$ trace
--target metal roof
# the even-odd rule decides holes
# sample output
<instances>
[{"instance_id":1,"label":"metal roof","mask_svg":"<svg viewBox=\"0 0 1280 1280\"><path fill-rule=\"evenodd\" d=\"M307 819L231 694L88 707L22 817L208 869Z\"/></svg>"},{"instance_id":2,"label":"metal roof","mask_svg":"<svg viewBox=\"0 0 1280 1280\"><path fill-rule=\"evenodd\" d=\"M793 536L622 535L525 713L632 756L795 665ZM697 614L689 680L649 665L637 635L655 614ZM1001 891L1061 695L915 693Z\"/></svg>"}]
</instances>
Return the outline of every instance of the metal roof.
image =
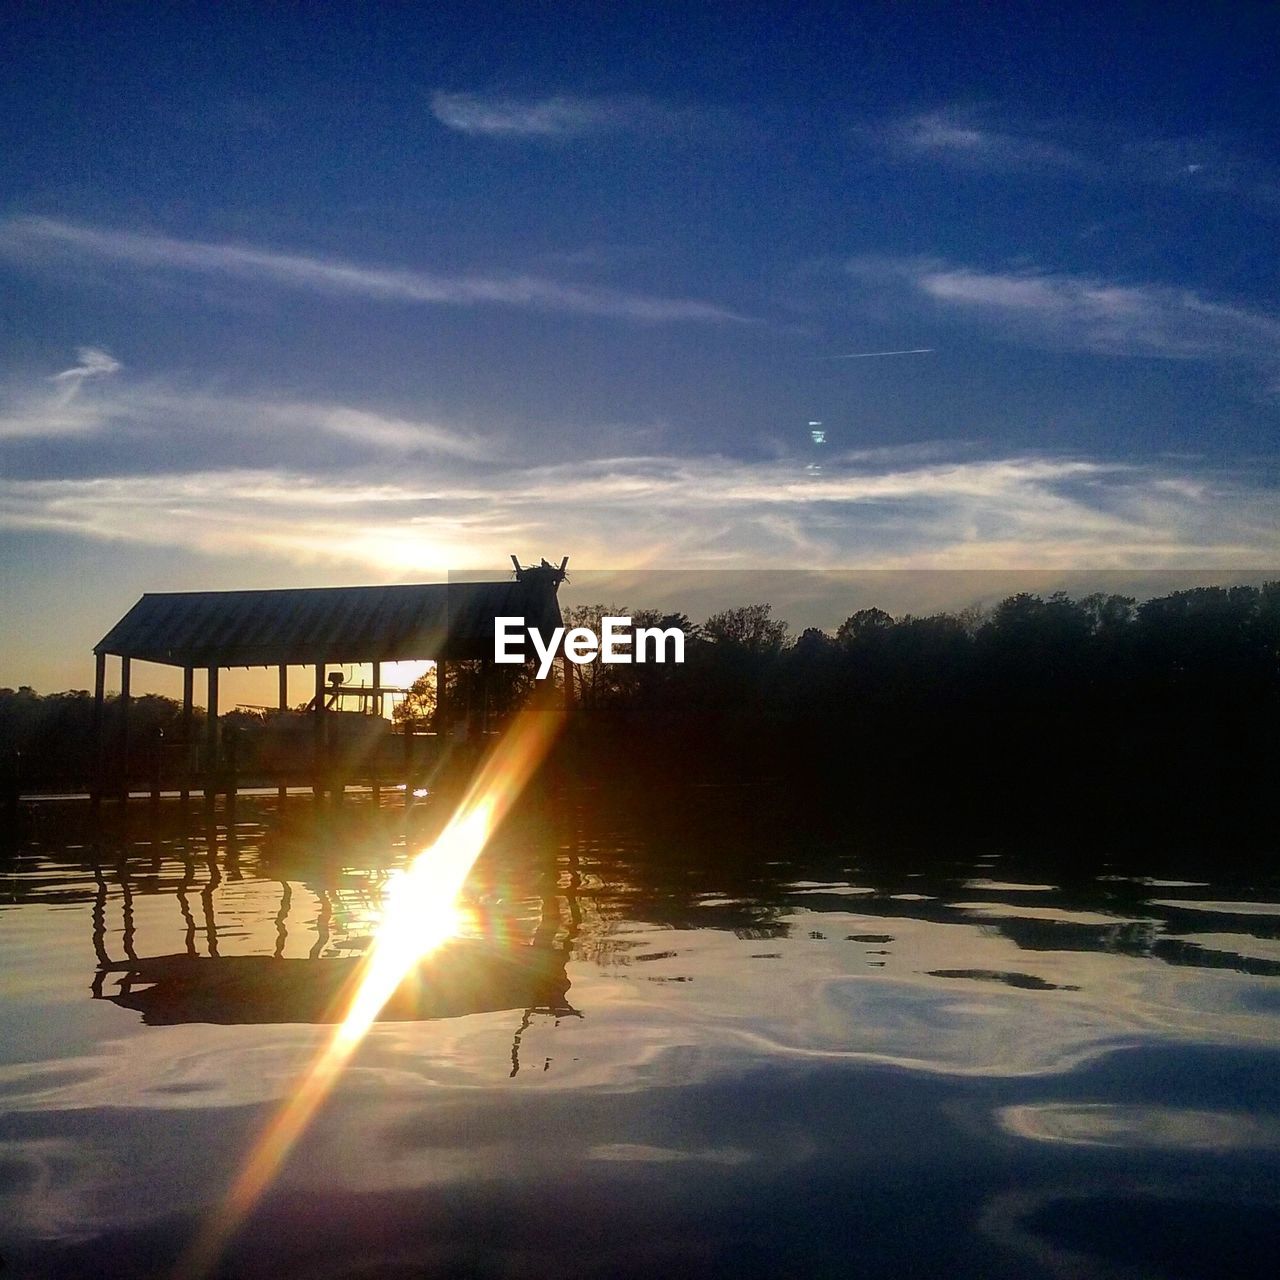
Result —
<instances>
[{"instance_id":1,"label":"metal roof","mask_svg":"<svg viewBox=\"0 0 1280 1280\"><path fill-rule=\"evenodd\" d=\"M96 652L179 666L218 667L492 657L496 616L521 616L544 632L561 624L555 581L530 574L522 580L483 582L215 592L147 593L94 648Z\"/></svg>"}]
</instances>

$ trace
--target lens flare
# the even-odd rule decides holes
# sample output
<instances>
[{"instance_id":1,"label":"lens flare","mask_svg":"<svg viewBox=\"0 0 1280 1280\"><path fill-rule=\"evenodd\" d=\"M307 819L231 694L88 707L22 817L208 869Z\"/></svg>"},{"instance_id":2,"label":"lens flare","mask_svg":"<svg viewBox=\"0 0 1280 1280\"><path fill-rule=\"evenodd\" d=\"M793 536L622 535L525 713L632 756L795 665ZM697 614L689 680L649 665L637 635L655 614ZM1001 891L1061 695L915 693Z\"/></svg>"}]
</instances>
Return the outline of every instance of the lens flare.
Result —
<instances>
[{"instance_id":1,"label":"lens flare","mask_svg":"<svg viewBox=\"0 0 1280 1280\"><path fill-rule=\"evenodd\" d=\"M472 867L503 818L548 753L563 719L563 709L549 697L523 710L496 745L438 838L389 883L382 919L353 989L346 1014L259 1138L227 1194L175 1272L183 1280L198 1280L209 1273L229 1240L274 1179L374 1021L415 964L454 934L459 917L457 902Z\"/></svg>"}]
</instances>

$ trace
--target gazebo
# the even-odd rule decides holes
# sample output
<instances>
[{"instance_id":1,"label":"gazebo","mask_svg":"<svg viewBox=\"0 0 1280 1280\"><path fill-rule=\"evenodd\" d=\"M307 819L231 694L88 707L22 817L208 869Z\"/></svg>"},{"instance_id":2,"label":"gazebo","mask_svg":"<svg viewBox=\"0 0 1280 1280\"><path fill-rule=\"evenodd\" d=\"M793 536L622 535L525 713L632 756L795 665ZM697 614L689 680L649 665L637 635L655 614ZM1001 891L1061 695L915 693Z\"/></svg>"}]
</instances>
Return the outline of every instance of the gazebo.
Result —
<instances>
[{"instance_id":1,"label":"gazebo","mask_svg":"<svg viewBox=\"0 0 1280 1280\"><path fill-rule=\"evenodd\" d=\"M331 664L371 664L373 671L372 695L382 693L381 668L386 661L429 660L436 662L437 720L443 720L447 664L458 661L493 662L495 618L516 615L547 634L562 623L557 594L568 562L523 567L513 555L514 574L507 580L403 585L144 594L94 648L96 663L94 716L95 800L103 792L105 687L108 657L120 658L120 768L127 779L132 665L140 660L183 669L182 738L191 743L195 673L203 670L207 684L205 791L211 795L219 773L218 676L226 668L277 667L280 710L287 710L287 671L290 666L313 666L315 683L313 735L315 761L320 761L326 737L326 668Z\"/></svg>"}]
</instances>

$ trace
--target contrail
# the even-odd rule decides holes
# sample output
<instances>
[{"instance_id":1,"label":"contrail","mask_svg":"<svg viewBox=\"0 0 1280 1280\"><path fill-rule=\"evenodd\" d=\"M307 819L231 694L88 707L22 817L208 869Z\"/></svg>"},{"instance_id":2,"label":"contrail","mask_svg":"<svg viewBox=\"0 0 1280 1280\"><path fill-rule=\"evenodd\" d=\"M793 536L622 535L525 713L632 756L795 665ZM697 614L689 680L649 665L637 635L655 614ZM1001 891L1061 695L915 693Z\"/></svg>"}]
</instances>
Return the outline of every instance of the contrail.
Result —
<instances>
[{"instance_id":1,"label":"contrail","mask_svg":"<svg viewBox=\"0 0 1280 1280\"><path fill-rule=\"evenodd\" d=\"M936 349L928 348L920 348L916 349L910 349L883 351L862 352L825 356L811 357L815 359L827 359L831 360L868 358L890 356L933 353Z\"/></svg>"}]
</instances>

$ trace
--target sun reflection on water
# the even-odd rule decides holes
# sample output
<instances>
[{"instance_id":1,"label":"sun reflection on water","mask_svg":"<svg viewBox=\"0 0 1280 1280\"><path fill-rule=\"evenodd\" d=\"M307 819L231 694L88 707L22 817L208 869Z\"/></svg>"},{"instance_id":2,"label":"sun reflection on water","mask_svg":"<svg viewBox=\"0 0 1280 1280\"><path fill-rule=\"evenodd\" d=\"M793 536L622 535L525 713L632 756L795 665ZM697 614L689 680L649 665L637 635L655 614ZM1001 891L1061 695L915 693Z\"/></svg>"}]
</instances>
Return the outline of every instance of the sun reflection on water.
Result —
<instances>
[{"instance_id":1,"label":"sun reflection on water","mask_svg":"<svg viewBox=\"0 0 1280 1280\"><path fill-rule=\"evenodd\" d=\"M177 1275L189 1280L208 1274L226 1244L275 1177L386 1003L418 962L456 934L464 917L458 900L472 867L502 820L546 756L562 722L562 709L551 701L525 708L489 755L438 839L388 882L383 912L374 940L361 965L347 1012L256 1143L229 1191L178 1268Z\"/></svg>"}]
</instances>

